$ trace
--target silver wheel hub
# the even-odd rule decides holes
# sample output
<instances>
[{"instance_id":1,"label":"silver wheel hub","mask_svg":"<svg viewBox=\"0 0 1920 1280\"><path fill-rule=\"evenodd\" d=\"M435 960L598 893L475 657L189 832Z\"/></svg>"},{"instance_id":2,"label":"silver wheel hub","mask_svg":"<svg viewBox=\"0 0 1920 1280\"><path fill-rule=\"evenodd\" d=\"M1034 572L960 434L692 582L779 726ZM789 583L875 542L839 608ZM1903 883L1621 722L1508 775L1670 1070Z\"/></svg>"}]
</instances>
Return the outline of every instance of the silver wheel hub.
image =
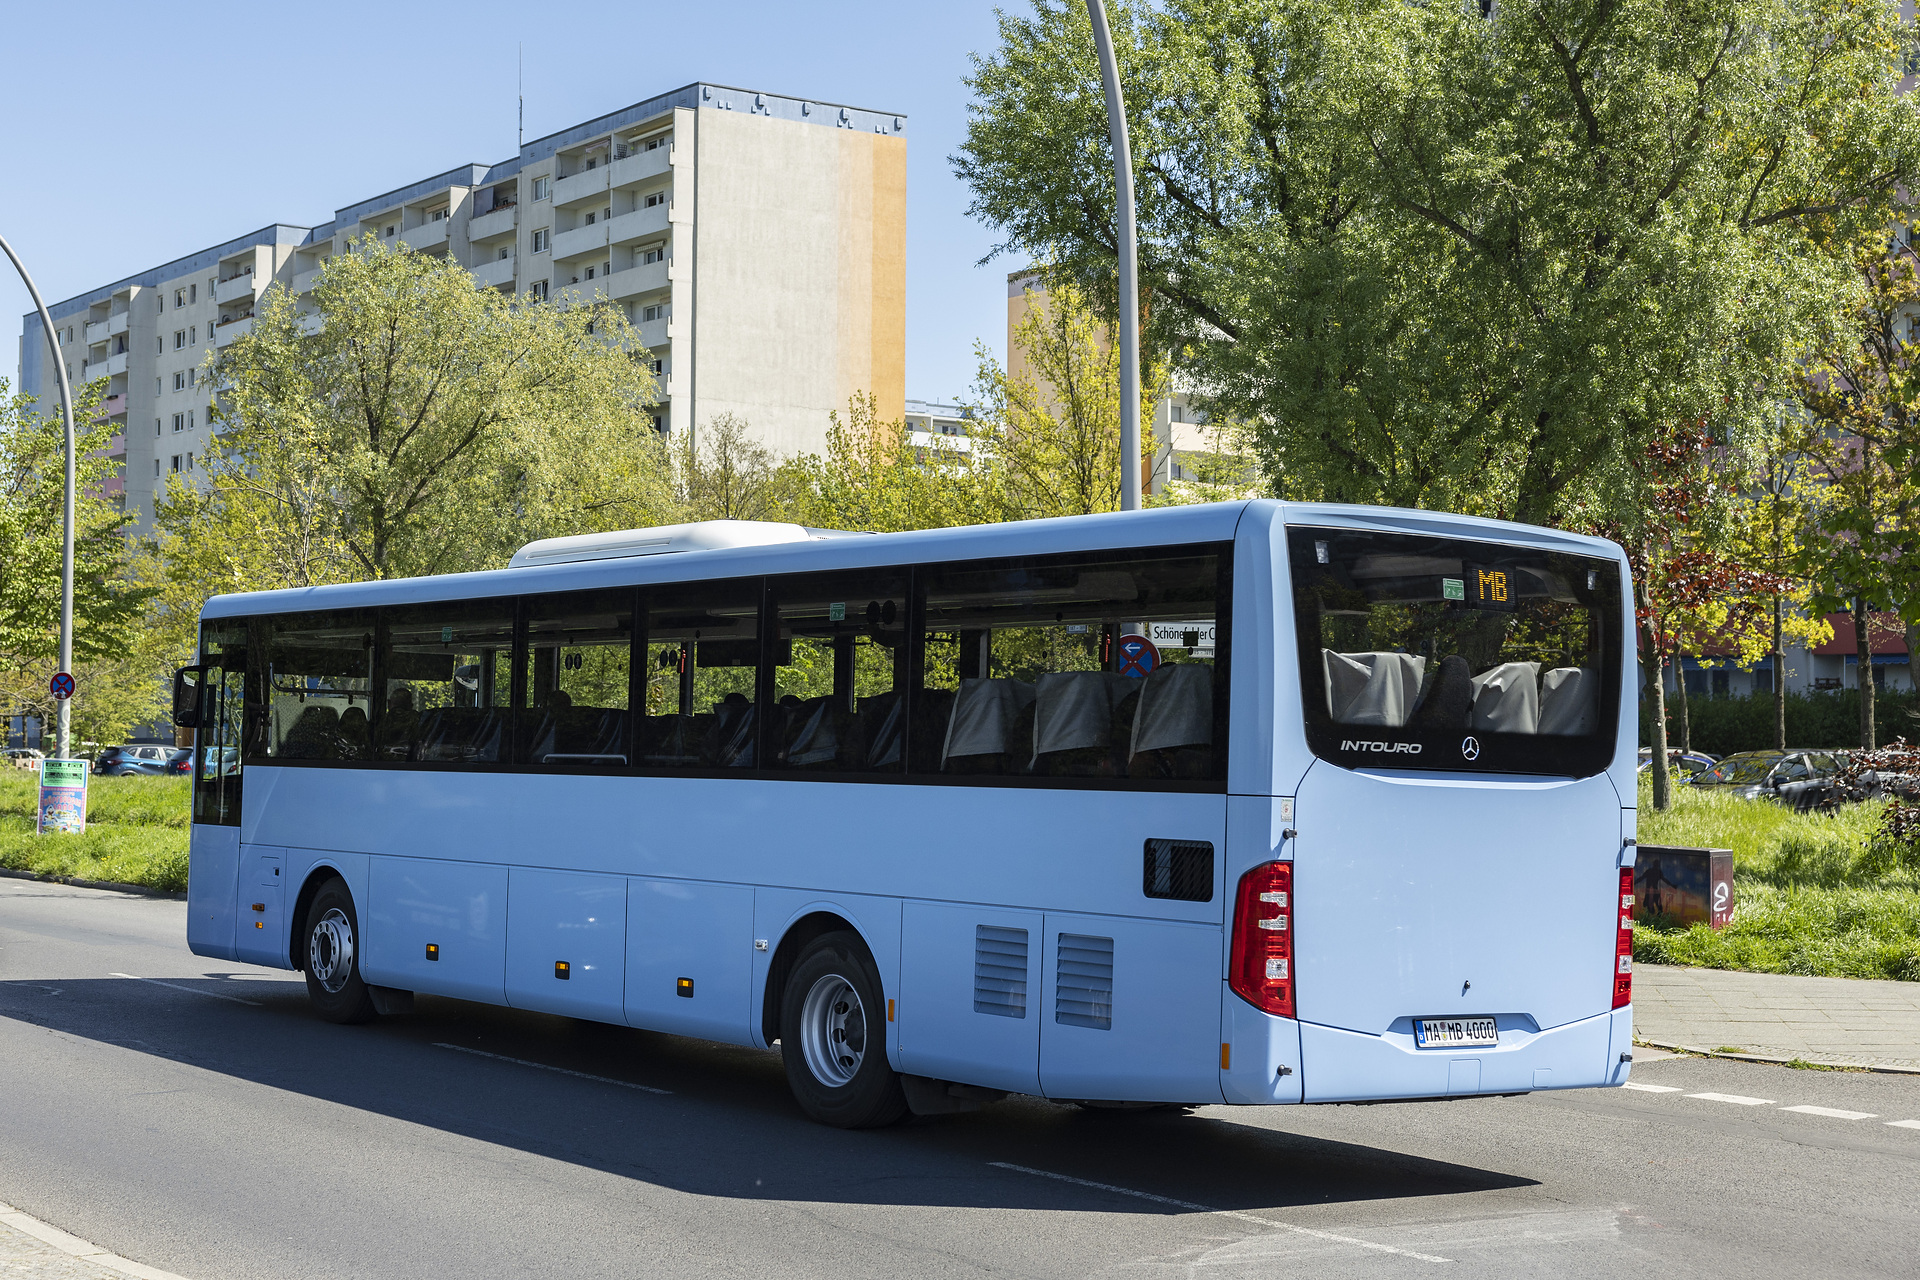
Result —
<instances>
[{"instance_id":1,"label":"silver wheel hub","mask_svg":"<svg viewBox=\"0 0 1920 1280\"><path fill-rule=\"evenodd\" d=\"M314 926L309 939L309 973L330 994L337 993L344 987L353 970L354 946L352 923L338 907L328 910Z\"/></svg>"},{"instance_id":2,"label":"silver wheel hub","mask_svg":"<svg viewBox=\"0 0 1920 1280\"><path fill-rule=\"evenodd\" d=\"M867 1045L867 1016L858 993L848 980L836 973L819 978L806 995L800 1019L800 1038L803 1057L812 1075L822 1084L834 1089L847 1086L854 1078L863 1062Z\"/></svg>"}]
</instances>

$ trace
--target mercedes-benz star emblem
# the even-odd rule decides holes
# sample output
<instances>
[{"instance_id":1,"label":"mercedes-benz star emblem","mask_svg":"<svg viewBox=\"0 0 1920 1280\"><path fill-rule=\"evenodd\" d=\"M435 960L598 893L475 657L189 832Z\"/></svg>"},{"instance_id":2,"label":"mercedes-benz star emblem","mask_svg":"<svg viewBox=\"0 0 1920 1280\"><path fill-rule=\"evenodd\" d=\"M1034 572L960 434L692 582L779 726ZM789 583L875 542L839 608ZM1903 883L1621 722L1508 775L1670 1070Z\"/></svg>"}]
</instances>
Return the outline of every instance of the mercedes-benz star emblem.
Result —
<instances>
[{"instance_id":1,"label":"mercedes-benz star emblem","mask_svg":"<svg viewBox=\"0 0 1920 1280\"><path fill-rule=\"evenodd\" d=\"M1480 753L1480 747L1476 737L1468 736L1462 741L1461 748L1463 757L1469 761L1476 760Z\"/></svg>"}]
</instances>

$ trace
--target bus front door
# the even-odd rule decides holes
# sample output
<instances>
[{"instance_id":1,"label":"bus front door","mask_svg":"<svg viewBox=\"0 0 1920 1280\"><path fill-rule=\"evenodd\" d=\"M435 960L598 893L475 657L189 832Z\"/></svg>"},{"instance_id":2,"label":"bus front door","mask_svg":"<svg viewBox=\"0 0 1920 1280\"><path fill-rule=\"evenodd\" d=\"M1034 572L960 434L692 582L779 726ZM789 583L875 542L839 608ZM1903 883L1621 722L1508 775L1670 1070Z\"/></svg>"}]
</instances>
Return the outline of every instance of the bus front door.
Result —
<instances>
[{"instance_id":1,"label":"bus front door","mask_svg":"<svg viewBox=\"0 0 1920 1280\"><path fill-rule=\"evenodd\" d=\"M203 638L203 664L199 673L198 723L192 760L192 824L190 833L188 943L193 953L224 959L236 959L236 934L242 929L266 934L236 920L244 897L248 908L259 898L247 898L248 886L239 885L242 781L241 737L245 722L246 624L208 622Z\"/></svg>"}]
</instances>

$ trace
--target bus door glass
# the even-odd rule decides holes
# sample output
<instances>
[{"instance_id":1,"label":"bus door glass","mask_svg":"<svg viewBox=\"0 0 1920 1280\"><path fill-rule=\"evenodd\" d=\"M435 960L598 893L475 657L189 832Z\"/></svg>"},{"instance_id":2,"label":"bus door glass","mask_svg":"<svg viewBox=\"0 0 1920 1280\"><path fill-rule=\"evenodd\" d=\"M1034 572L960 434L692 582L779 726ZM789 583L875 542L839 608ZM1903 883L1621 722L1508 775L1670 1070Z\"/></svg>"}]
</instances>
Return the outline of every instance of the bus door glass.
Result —
<instances>
[{"instance_id":1,"label":"bus door glass","mask_svg":"<svg viewBox=\"0 0 1920 1280\"><path fill-rule=\"evenodd\" d=\"M203 627L199 717L194 762L193 823L238 827L241 818L242 738L246 722L247 624L244 620L209 620Z\"/></svg>"}]
</instances>

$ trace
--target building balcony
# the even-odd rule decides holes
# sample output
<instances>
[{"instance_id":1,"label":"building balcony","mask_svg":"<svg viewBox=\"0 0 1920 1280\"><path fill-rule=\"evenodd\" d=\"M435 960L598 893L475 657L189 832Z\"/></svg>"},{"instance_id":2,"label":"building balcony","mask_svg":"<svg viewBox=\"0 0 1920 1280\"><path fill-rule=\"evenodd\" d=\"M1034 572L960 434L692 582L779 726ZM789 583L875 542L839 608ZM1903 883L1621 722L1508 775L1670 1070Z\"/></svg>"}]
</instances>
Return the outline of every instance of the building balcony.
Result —
<instances>
[{"instance_id":1,"label":"building balcony","mask_svg":"<svg viewBox=\"0 0 1920 1280\"><path fill-rule=\"evenodd\" d=\"M256 282L263 278L248 272L217 282L214 299L220 304L226 304L243 299L252 300L256 295Z\"/></svg>"},{"instance_id":2,"label":"building balcony","mask_svg":"<svg viewBox=\"0 0 1920 1280\"><path fill-rule=\"evenodd\" d=\"M470 219L468 226L468 237L471 243L512 232L517 228L517 206L507 206Z\"/></svg>"},{"instance_id":3,"label":"building balcony","mask_svg":"<svg viewBox=\"0 0 1920 1280\"><path fill-rule=\"evenodd\" d=\"M616 299L628 299L647 292L666 288L669 280L667 261L663 261L618 271L606 278L604 288L609 297Z\"/></svg>"},{"instance_id":4,"label":"building balcony","mask_svg":"<svg viewBox=\"0 0 1920 1280\"><path fill-rule=\"evenodd\" d=\"M112 315L108 322L108 332L112 335L119 335L128 332L130 321L130 311L122 311Z\"/></svg>"},{"instance_id":5,"label":"building balcony","mask_svg":"<svg viewBox=\"0 0 1920 1280\"><path fill-rule=\"evenodd\" d=\"M107 358L104 365L96 363L93 367L92 377L110 377L127 373L129 354L125 352L119 352Z\"/></svg>"},{"instance_id":6,"label":"building balcony","mask_svg":"<svg viewBox=\"0 0 1920 1280\"><path fill-rule=\"evenodd\" d=\"M311 292L324 268L323 266L295 275L292 279L292 287L296 295Z\"/></svg>"},{"instance_id":7,"label":"building balcony","mask_svg":"<svg viewBox=\"0 0 1920 1280\"><path fill-rule=\"evenodd\" d=\"M627 243L665 232L670 224L671 204L662 204L618 215L605 224L609 243L617 244Z\"/></svg>"},{"instance_id":8,"label":"building balcony","mask_svg":"<svg viewBox=\"0 0 1920 1280\"><path fill-rule=\"evenodd\" d=\"M225 348L249 331L253 325L253 316L249 314L230 321L224 321L217 326L215 333L216 348Z\"/></svg>"},{"instance_id":9,"label":"building balcony","mask_svg":"<svg viewBox=\"0 0 1920 1280\"><path fill-rule=\"evenodd\" d=\"M611 188L617 189L660 176L671 168L671 145L650 151L640 151L623 159L613 161L607 171L607 181Z\"/></svg>"},{"instance_id":10,"label":"building balcony","mask_svg":"<svg viewBox=\"0 0 1920 1280\"><path fill-rule=\"evenodd\" d=\"M89 345L106 341L109 335L109 320L105 319L99 321L87 323L84 327L84 342Z\"/></svg>"},{"instance_id":11,"label":"building balcony","mask_svg":"<svg viewBox=\"0 0 1920 1280\"><path fill-rule=\"evenodd\" d=\"M127 412L127 395L123 392L108 396L103 402L101 411L104 416L110 419L115 417L122 416Z\"/></svg>"},{"instance_id":12,"label":"building balcony","mask_svg":"<svg viewBox=\"0 0 1920 1280\"><path fill-rule=\"evenodd\" d=\"M108 441L102 451L103 455L110 458L124 458L126 451L126 438L124 432L114 434Z\"/></svg>"},{"instance_id":13,"label":"building balcony","mask_svg":"<svg viewBox=\"0 0 1920 1280\"><path fill-rule=\"evenodd\" d=\"M595 197L608 189L609 166L601 166L563 178L557 178L552 184L552 203L557 207Z\"/></svg>"},{"instance_id":14,"label":"building balcony","mask_svg":"<svg viewBox=\"0 0 1920 1280\"><path fill-rule=\"evenodd\" d=\"M515 279L517 263L516 257L510 256L505 259L498 259L481 262L472 267L471 271L478 285L485 288L511 284Z\"/></svg>"},{"instance_id":15,"label":"building balcony","mask_svg":"<svg viewBox=\"0 0 1920 1280\"><path fill-rule=\"evenodd\" d=\"M571 230L558 232L553 236L552 247L553 258L557 262L564 259L591 253L606 248L611 222L579 227Z\"/></svg>"},{"instance_id":16,"label":"building balcony","mask_svg":"<svg viewBox=\"0 0 1920 1280\"><path fill-rule=\"evenodd\" d=\"M673 322L671 316L657 320L642 322L634 326L642 346L651 349L667 346L673 335Z\"/></svg>"},{"instance_id":17,"label":"building balcony","mask_svg":"<svg viewBox=\"0 0 1920 1280\"><path fill-rule=\"evenodd\" d=\"M443 218L438 220L426 222L400 231L398 238L411 248L418 251L439 247L446 243L448 230L451 222L451 218Z\"/></svg>"}]
</instances>

